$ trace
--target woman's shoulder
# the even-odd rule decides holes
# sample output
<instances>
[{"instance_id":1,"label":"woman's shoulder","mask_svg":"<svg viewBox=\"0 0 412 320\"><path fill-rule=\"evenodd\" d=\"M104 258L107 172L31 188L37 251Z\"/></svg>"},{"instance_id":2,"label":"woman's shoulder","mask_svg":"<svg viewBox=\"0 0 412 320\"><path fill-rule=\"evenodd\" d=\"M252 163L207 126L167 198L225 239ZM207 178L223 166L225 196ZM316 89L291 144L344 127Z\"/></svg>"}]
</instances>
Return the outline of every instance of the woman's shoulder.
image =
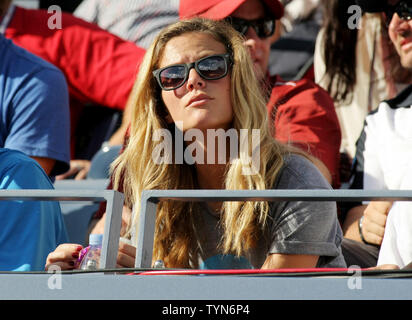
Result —
<instances>
[{"instance_id":1,"label":"woman's shoulder","mask_svg":"<svg viewBox=\"0 0 412 320\"><path fill-rule=\"evenodd\" d=\"M284 156L284 164L279 173L275 184L274 189L331 189L330 185L317 168L311 161L303 156L295 154L289 154Z\"/></svg>"}]
</instances>

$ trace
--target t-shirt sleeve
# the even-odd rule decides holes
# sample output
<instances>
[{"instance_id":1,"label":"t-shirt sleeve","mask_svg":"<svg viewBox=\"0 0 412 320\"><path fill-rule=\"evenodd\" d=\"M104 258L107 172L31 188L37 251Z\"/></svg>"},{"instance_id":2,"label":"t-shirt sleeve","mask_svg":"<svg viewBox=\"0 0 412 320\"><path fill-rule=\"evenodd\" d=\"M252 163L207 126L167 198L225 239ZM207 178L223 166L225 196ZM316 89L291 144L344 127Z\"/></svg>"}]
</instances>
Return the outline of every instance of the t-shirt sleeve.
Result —
<instances>
[{"instance_id":1,"label":"t-shirt sleeve","mask_svg":"<svg viewBox=\"0 0 412 320\"><path fill-rule=\"evenodd\" d=\"M27 81L21 83L12 102L12 108L9 108L8 122L10 126L7 138L4 147L21 151L32 157L34 156L55 159L56 163L50 175L56 175L64 172L69 168L70 154L69 146L70 140L69 132L70 128L69 102L67 85L63 74L57 70L44 68L27 78Z\"/></svg>"},{"instance_id":2,"label":"t-shirt sleeve","mask_svg":"<svg viewBox=\"0 0 412 320\"><path fill-rule=\"evenodd\" d=\"M59 203L56 201L0 201L0 220L2 224L0 235L1 250L0 251L0 270L28 270L39 271L44 270L45 262L48 254L54 250L59 244L68 242L68 237L67 232L61 212ZM18 190L19 189L53 189L53 186L46 174L36 162L30 158L24 159L19 155L7 166L6 170L1 171L6 174L0 176L0 189Z\"/></svg>"},{"instance_id":3,"label":"t-shirt sleeve","mask_svg":"<svg viewBox=\"0 0 412 320\"><path fill-rule=\"evenodd\" d=\"M367 121L373 119L373 115L366 118L363 134L360 136L364 139L363 162L363 189L367 190L372 189L387 189L385 182L384 176L378 154L382 147L382 145L379 140L380 140L381 136L379 133L380 130L379 125L374 123L374 121Z\"/></svg>"},{"instance_id":4,"label":"t-shirt sleeve","mask_svg":"<svg viewBox=\"0 0 412 320\"><path fill-rule=\"evenodd\" d=\"M332 259L341 255L340 247L340 243L342 239L342 232L338 223L336 203L328 201L282 201L280 202L274 202L271 211L272 222L270 234L270 244L269 253L294 254L314 255L330 257ZM330 189L330 187L319 171L307 160L300 157L292 157L295 159L289 162L282 171L277 189Z\"/></svg>"},{"instance_id":5,"label":"t-shirt sleeve","mask_svg":"<svg viewBox=\"0 0 412 320\"><path fill-rule=\"evenodd\" d=\"M380 138L380 129L377 128L373 121L367 121L373 118L373 114L367 117L356 145L356 152L353 165L350 189L357 189L372 190L383 189L387 189L387 188L384 182L384 177L380 162L379 161L378 151L381 147L379 140ZM355 206L363 204L368 204L370 201L350 202L346 204L347 210Z\"/></svg>"},{"instance_id":6,"label":"t-shirt sleeve","mask_svg":"<svg viewBox=\"0 0 412 320\"><path fill-rule=\"evenodd\" d=\"M338 231L336 212L336 204L329 202L292 201L284 203L277 208L278 219L273 225L272 232L270 253L299 254L325 256L334 256L338 255L337 246L335 242L335 237Z\"/></svg>"}]
</instances>

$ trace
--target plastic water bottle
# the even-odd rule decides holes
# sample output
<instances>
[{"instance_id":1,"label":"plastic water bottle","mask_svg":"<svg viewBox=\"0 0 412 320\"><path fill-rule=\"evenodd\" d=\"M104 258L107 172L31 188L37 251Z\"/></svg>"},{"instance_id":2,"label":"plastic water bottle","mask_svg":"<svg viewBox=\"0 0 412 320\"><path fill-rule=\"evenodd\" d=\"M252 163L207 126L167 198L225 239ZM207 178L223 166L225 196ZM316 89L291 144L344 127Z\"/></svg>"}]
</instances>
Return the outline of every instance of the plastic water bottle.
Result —
<instances>
[{"instance_id":1,"label":"plastic water bottle","mask_svg":"<svg viewBox=\"0 0 412 320\"><path fill-rule=\"evenodd\" d=\"M83 270L95 270L99 269L100 256L101 252L103 238L103 234L90 234L89 237L89 247L87 252L84 256L80 264L80 269Z\"/></svg>"}]
</instances>

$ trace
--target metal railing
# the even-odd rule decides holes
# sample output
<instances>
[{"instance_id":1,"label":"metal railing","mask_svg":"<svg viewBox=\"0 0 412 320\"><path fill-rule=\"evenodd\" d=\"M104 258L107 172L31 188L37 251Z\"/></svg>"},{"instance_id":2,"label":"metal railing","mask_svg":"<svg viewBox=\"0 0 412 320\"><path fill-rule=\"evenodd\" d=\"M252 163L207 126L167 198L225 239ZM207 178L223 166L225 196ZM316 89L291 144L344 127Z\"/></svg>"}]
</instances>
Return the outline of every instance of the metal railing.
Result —
<instances>
[{"instance_id":1,"label":"metal railing","mask_svg":"<svg viewBox=\"0 0 412 320\"><path fill-rule=\"evenodd\" d=\"M51 190L27 189L25 190L0 190L0 201L82 201L86 201L99 202L106 201L106 217L100 264L101 269L110 269L115 268L116 263L120 232L122 211L124 198L123 194L113 190Z\"/></svg>"},{"instance_id":2,"label":"metal railing","mask_svg":"<svg viewBox=\"0 0 412 320\"><path fill-rule=\"evenodd\" d=\"M139 229L136 253L135 264L135 268L151 268L152 260L157 203L163 200L198 201L212 202L213 201L335 201L342 202L353 201L355 202L373 200L388 201L412 201L412 190L350 190L346 189L332 190L306 190L205 190L146 190L142 192Z\"/></svg>"},{"instance_id":3,"label":"metal railing","mask_svg":"<svg viewBox=\"0 0 412 320\"><path fill-rule=\"evenodd\" d=\"M207 202L220 201L324 201L353 202L378 200L383 201L412 201L412 190L311 190L187 190L146 190L142 192L140 214L140 219L135 262L135 268L151 268L157 205L160 201L166 200L189 201L203 201ZM0 201L7 200L71 201L91 201L96 202L107 201L107 205L100 265L102 269L115 269L120 233L123 203L124 199L123 194L112 190L0 190Z\"/></svg>"}]
</instances>

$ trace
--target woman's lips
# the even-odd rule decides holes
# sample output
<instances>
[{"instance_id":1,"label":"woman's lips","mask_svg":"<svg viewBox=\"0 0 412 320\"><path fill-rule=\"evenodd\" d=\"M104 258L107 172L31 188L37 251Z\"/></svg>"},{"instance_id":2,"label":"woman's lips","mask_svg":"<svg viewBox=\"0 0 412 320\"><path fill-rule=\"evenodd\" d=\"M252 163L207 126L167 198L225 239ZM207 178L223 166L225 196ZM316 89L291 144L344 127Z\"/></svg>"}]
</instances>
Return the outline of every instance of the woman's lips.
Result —
<instances>
[{"instance_id":1,"label":"woman's lips","mask_svg":"<svg viewBox=\"0 0 412 320\"><path fill-rule=\"evenodd\" d=\"M203 105L209 101L213 99L212 98L205 94L200 94L191 98L188 103L186 107L195 107Z\"/></svg>"}]
</instances>

